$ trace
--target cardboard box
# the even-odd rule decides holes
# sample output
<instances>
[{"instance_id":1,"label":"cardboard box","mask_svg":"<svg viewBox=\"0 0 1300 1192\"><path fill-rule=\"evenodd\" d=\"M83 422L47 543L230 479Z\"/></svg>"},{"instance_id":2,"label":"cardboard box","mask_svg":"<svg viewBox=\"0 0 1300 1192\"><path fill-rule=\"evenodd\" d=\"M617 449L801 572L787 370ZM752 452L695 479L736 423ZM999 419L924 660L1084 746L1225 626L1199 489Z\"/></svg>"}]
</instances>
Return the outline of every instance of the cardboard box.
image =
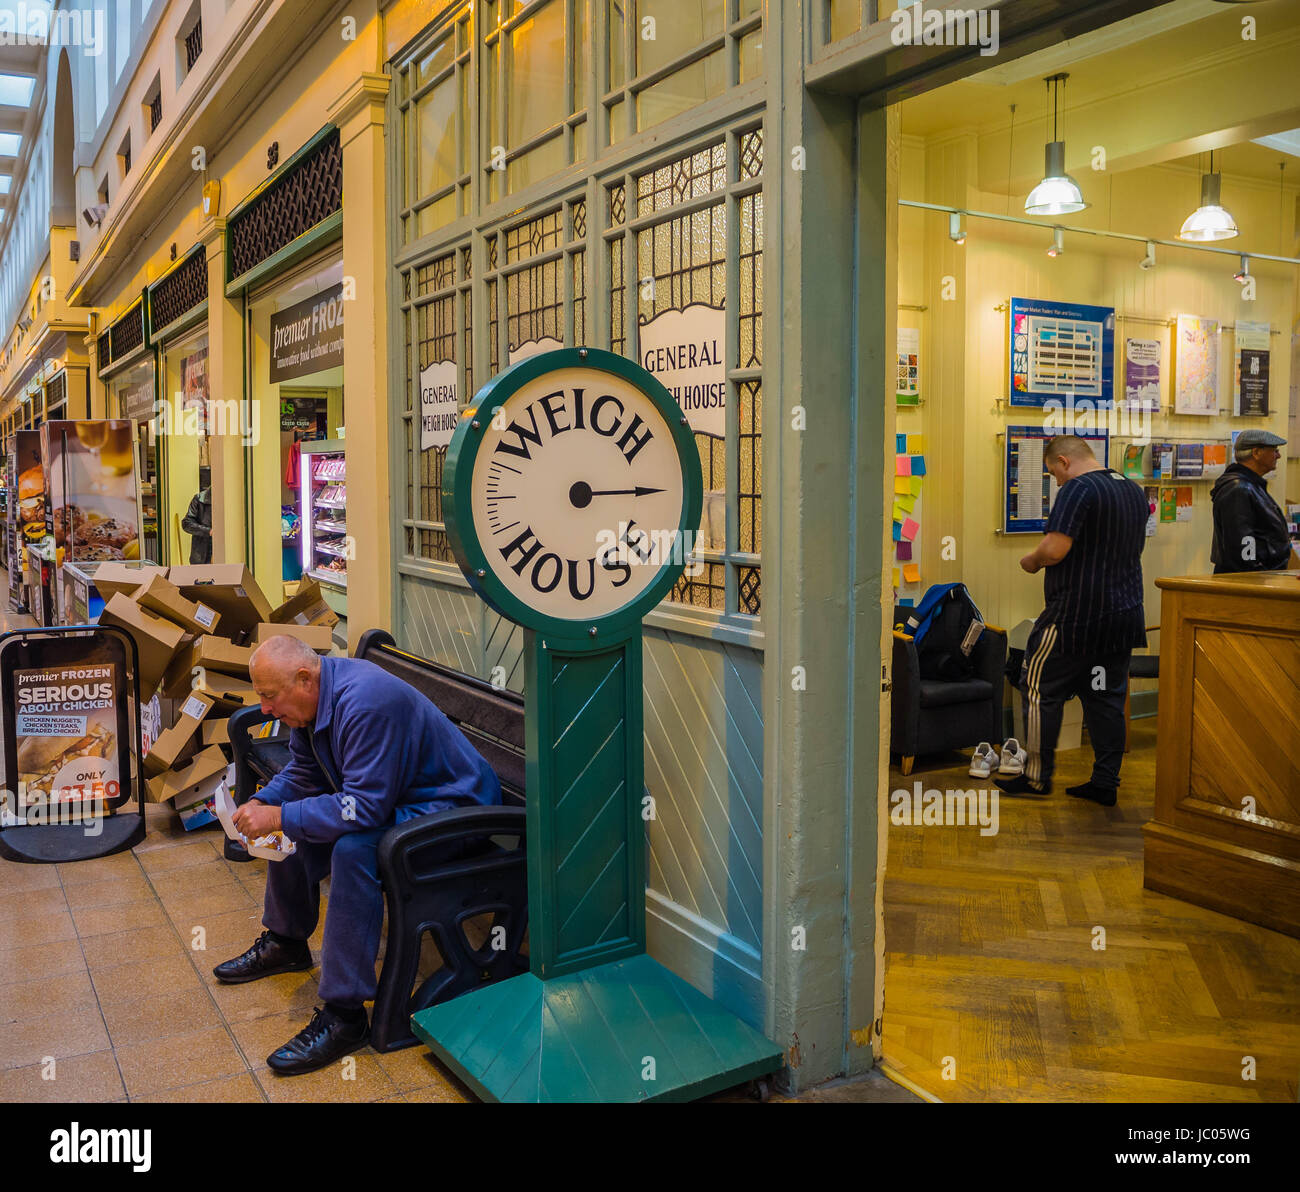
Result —
<instances>
[{"instance_id":1,"label":"cardboard box","mask_svg":"<svg viewBox=\"0 0 1300 1192\"><path fill-rule=\"evenodd\" d=\"M211 794L211 779L218 774L224 775L228 764L224 754L218 746L212 746L204 749L176 767L146 781L146 801L156 803L174 799L174 806L184 807ZM206 782L208 787L202 790Z\"/></svg>"},{"instance_id":2,"label":"cardboard box","mask_svg":"<svg viewBox=\"0 0 1300 1192\"><path fill-rule=\"evenodd\" d=\"M128 595L155 576L167 576L167 567L144 562L111 562L107 561L98 565L92 574L92 581L106 603L117 593Z\"/></svg>"},{"instance_id":3,"label":"cardboard box","mask_svg":"<svg viewBox=\"0 0 1300 1192\"><path fill-rule=\"evenodd\" d=\"M210 796L185 808L177 809L183 829L187 832L214 822L218 821L213 797Z\"/></svg>"},{"instance_id":4,"label":"cardboard box","mask_svg":"<svg viewBox=\"0 0 1300 1192\"><path fill-rule=\"evenodd\" d=\"M141 762L147 775L156 775L170 769L196 751L200 726L217 701L206 695L192 691L182 704L174 724L162 732Z\"/></svg>"},{"instance_id":5,"label":"cardboard box","mask_svg":"<svg viewBox=\"0 0 1300 1192\"><path fill-rule=\"evenodd\" d=\"M291 636L306 643L315 652L322 655L328 655L332 649L332 627L326 624L292 624L258 623L254 639L257 646L276 636Z\"/></svg>"},{"instance_id":6,"label":"cardboard box","mask_svg":"<svg viewBox=\"0 0 1300 1192\"><path fill-rule=\"evenodd\" d=\"M278 624L317 625L333 627L340 620L325 600L317 581L302 583L295 595L261 620Z\"/></svg>"},{"instance_id":7,"label":"cardboard box","mask_svg":"<svg viewBox=\"0 0 1300 1192\"><path fill-rule=\"evenodd\" d=\"M140 606L179 625L192 634L208 634L216 632L220 622L220 614L205 604L187 599L169 579L161 575L155 575L146 583L134 590L130 597Z\"/></svg>"},{"instance_id":8,"label":"cardboard box","mask_svg":"<svg viewBox=\"0 0 1300 1192\"><path fill-rule=\"evenodd\" d=\"M164 693L173 698L180 698L194 686L196 668L242 679L247 681L249 677L248 665L253 651L253 647L237 646L222 638L204 634L175 656L164 677Z\"/></svg>"},{"instance_id":9,"label":"cardboard box","mask_svg":"<svg viewBox=\"0 0 1300 1192\"><path fill-rule=\"evenodd\" d=\"M128 595L118 592L109 599L99 618L99 624L117 626L127 631L136 642L139 660L140 694L142 699L149 698L162 680L187 635L183 629L137 605Z\"/></svg>"},{"instance_id":10,"label":"cardboard box","mask_svg":"<svg viewBox=\"0 0 1300 1192\"><path fill-rule=\"evenodd\" d=\"M229 732L228 717L210 717L205 719L200 728L201 741L204 746L229 744L230 739Z\"/></svg>"},{"instance_id":11,"label":"cardboard box","mask_svg":"<svg viewBox=\"0 0 1300 1192\"><path fill-rule=\"evenodd\" d=\"M271 620L272 609L249 569L242 564L210 564L171 567L167 576L186 598L204 603L216 610L222 618L222 633L232 638L240 629L250 629L259 622Z\"/></svg>"}]
</instances>

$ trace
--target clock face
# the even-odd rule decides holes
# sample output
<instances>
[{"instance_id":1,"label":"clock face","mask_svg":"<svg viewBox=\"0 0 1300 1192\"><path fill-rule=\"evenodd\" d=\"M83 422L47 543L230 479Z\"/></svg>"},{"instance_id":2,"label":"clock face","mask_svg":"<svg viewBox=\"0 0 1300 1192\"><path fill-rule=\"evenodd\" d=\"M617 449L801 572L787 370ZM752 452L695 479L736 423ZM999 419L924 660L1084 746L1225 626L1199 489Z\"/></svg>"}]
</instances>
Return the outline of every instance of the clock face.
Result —
<instances>
[{"instance_id":1,"label":"clock face","mask_svg":"<svg viewBox=\"0 0 1300 1192\"><path fill-rule=\"evenodd\" d=\"M521 384L495 411L479 411L480 435L470 479L473 531L486 563L499 584L529 610L563 621L587 622L610 615L637 599L671 564L683 564L687 548L680 535L685 499L682 463L674 433L659 404L629 380L598 368L576 366L555 368Z\"/></svg>"}]
</instances>

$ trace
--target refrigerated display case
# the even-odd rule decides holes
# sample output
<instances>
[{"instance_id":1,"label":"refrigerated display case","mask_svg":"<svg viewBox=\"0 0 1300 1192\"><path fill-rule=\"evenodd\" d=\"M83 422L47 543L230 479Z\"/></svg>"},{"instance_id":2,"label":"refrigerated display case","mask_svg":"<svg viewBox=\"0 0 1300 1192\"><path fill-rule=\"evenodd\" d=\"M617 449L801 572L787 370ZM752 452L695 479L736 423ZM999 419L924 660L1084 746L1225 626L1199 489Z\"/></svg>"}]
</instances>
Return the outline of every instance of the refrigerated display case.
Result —
<instances>
[{"instance_id":1,"label":"refrigerated display case","mask_svg":"<svg viewBox=\"0 0 1300 1192\"><path fill-rule=\"evenodd\" d=\"M305 575L320 582L327 599L336 612L346 616L346 594L348 578L348 563L355 553L346 523L346 466L343 441L339 440L321 440L301 443L302 465L300 475L302 505L301 538L303 569Z\"/></svg>"}]
</instances>

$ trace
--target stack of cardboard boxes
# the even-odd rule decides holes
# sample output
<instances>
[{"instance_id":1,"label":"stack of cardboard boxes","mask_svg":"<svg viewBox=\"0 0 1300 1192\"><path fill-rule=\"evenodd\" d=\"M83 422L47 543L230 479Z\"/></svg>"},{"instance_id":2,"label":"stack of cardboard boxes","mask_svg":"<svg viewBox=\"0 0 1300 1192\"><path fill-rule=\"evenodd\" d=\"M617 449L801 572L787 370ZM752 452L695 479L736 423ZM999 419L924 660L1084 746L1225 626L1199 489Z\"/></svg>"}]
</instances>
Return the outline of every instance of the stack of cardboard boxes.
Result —
<instances>
[{"instance_id":1,"label":"stack of cardboard boxes","mask_svg":"<svg viewBox=\"0 0 1300 1192\"><path fill-rule=\"evenodd\" d=\"M99 623L120 626L137 645L141 701L148 704L156 693L160 697L163 729L142 758L147 801L173 803L187 831L217 819L213 798L230 762L227 718L242 706L260 704L249 677L249 659L258 645L279 633L301 638L320 655L331 652L333 627L338 621L315 582L306 583L282 606L272 609L250 572L241 563L164 567L106 563L97 568L94 581L106 603Z\"/></svg>"}]
</instances>

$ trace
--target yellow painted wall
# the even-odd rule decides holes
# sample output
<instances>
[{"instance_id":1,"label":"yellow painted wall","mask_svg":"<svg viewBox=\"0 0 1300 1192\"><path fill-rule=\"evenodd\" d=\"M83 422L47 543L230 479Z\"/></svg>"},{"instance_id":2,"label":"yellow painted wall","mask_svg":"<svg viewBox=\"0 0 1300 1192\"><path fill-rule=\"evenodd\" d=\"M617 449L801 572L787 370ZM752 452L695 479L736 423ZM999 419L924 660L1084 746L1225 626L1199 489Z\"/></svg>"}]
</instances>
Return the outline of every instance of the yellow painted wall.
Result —
<instances>
[{"instance_id":1,"label":"yellow painted wall","mask_svg":"<svg viewBox=\"0 0 1300 1192\"><path fill-rule=\"evenodd\" d=\"M1152 415L1150 438L1229 440L1232 431L1260 426L1287 435L1291 382L1290 331L1297 317L1297 266L1252 261L1257 299L1244 302L1242 288L1233 278L1238 258L1159 246L1155 270L1139 270L1143 245L1066 232L1064 254L1049 259L1050 219L1042 229L966 218L967 243L959 248L949 240L947 214L904 209L900 214L898 302L928 307L923 313L900 312L900 324L922 327L922 408L898 414L897 429L926 435L928 473L922 497L922 583L902 595L914 595L932 583L962 580L989 621L1009 628L1042 609L1042 581L1021 572L1017 560L1038 541L1035 535L1001 536L1003 441L998 436L1009 425L1041 425L1042 411L1007 405L1007 301L1012 296L1082 302L1115 307L1116 380L1121 380L1125 337L1161 339L1165 346L1162 368L1165 407L1173 408L1172 328L1165 324L1180 312L1213 318L1229 328L1239 319L1272 323L1271 416L1267 419ZM1173 239L1187 213L1188 171L1163 165L1112 176L1090 175L1079 178L1094 208L1060 221ZM1023 199L980 192L968 184L977 147L974 136L957 134L938 141L904 137L900 190L902 197L1000 213L1021 214ZM1159 622L1157 576L1208 573L1212 523L1208 480L1182 480L1194 490L1191 521L1160 525L1143 555L1148 623ZM1295 189L1225 177L1224 192L1243 234L1226 245L1234 250L1289 251L1295 242ZM1232 407L1233 337L1228 330L1220 336L1219 406ZM1286 460L1268 481L1279 504L1286 493ZM957 560L940 558L940 539L949 533L956 539ZM1300 466L1292 459L1290 500L1300 502ZM1123 439L1112 440L1111 463L1120 465ZM942 298L943 277L951 278L956 297Z\"/></svg>"}]
</instances>

